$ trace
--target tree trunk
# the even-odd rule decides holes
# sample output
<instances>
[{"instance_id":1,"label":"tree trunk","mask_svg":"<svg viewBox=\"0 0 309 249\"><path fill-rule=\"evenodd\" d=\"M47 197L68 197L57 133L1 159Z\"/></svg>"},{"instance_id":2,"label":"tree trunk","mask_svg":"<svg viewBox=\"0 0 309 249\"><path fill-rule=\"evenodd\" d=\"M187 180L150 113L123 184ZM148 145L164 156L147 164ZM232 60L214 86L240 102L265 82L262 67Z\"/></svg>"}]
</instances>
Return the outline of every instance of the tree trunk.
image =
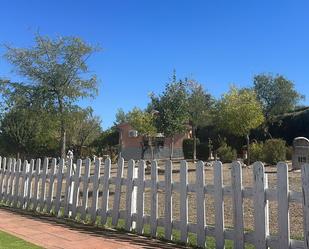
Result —
<instances>
[{"instance_id":1,"label":"tree trunk","mask_svg":"<svg viewBox=\"0 0 309 249\"><path fill-rule=\"evenodd\" d=\"M249 167L250 163L250 149L249 151L250 142L249 133L246 137L247 141L247 164Z\"/></svg>"},{"instance_id":2,"label":"tree trunk","mask_svg":"<svg viewBox=\"0 0 309 249\"><path fill-rule=\"evenodd\" d=\"M195 163L196 159L196 145L197 141L196 136L196 128L193 124L192 126L192 130L193 142L193 160Z\"/></svg>"},{"instance_id":3,"label":"tree trunk","mask_svg":"<svg viewBox=\"0 0 309 249\"><path fill-rule=\"evenodd\" d=\"M170 152L170 159L171 161L173 157L174 143L174 136L171 137Z\"/></svg>"},{"instance_id":4,"label":"tree trunk","mask_svg":"<svg viewBox=\"0 0 309 249\"><path fill-rule=\"evenodd\" d=\"M61 130L60 134L61 138L60 137L61 154L61 158L63 158L63 160L66 156L66 135L65 122L64 117L63 102L63 98L62 100L61 96L58 96L59 111L60 115L61 123Z\"/></svg>"},{"instance_id":5,"label":"tree trunk","mask_svg":"<svg viewBox=\"0 0 309 249\"><path fill-rule=\"evenodd\" d=\"M152 139L153 138L149 137L149 140L148 140L151 152L151 160L154 160L154 153L153 148Z\"/></svg>"}]
</instances>

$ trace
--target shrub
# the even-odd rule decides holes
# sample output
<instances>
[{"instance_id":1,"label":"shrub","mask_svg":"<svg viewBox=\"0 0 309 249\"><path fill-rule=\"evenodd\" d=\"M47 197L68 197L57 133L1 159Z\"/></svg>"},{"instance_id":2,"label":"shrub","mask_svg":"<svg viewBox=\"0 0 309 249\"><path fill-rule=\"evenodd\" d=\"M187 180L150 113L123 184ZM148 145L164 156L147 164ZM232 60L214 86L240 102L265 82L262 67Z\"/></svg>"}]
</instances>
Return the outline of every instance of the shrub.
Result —
<instances>
[{"instance_id":1,"label":"shrub","mask_svg":"<svg viewBox=\"0 0 309 249\"><path fill-rule=\"evenodd\" d=\"M236 159L237 155L236 150L235 151L232 147L228 146L226 142L224 140L221 144L221 145L217 150L217 154L219 157L221 162L225 163L226 162L230 162Z\"/></svg>"},{"instance_id":2,"label":"shrub","mask_svg":"<svg viewBox=\"0 0 309 249\"><path fill-rule=\"evenodd\" d=\"M183 148L184 158L187 159L193 159L193 139L184 139L183 142ZM198 138L196 142L197 144L197 149L199 144L199 139Z\"/></svg>"},{"instance_id":3,"label":"shrub","mask_svg":"<svg viewBox=\"0 0 309 249\"><path fill-rule=\"evenodd\" d=\"M264 158L265 162L271 164L275 164L279 162L280 161L285 161L286 159L286 143L284 140L280 139L270 139L265 141L264 147L263 152L264 150Z\"/></svg>"},{"instance_id":4,"label":"shrub","mask_svg":"<svg viewBox=\"0 0 309 249\"><path fill-rule=\"evenodd\" d=\"M286 159L288 160L292 160L293 148L292 146L288 146L287 148L286 146Z\"/></svg>"},{"instance_id":5,"label":"shrub","mask_svg":"<svg viewBox=\"0 0 309 249\"><path fill-rule=\"evenodd\" d=\"M250 157L250 161L253 162L260 161L264 161L264 145L261 141L260 143L254 143L250 144L249 149Z\"/></svg>"}]
</instances>

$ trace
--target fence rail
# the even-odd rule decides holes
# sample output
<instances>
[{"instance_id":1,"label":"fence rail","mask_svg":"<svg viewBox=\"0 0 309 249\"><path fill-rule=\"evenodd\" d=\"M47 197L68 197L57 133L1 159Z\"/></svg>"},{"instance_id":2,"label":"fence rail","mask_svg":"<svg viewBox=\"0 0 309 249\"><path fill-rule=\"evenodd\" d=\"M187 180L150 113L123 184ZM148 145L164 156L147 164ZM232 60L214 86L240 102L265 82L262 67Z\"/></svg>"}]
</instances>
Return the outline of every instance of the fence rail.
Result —
<instances>
[{"instance_id":1,"label":"fence rail","mask_svg":"<svg viewBox=\"0 0 309 249\"><path fill-rule=\"evenodd\" d=\"M78 160L76 166L72 161L66 162L62 160L57 163L56 159L33 160L29 162L7 158L0 158L0 201L17 208L63 215L74 219L78 217L83 220L89 218L92 223L97 222L98 216L103 226L111 216L112 225L116 226L121 218L125 221L125 230L130 231L134 228L138 234L144 234L144 225L149 224L151 236L156 237L158 228L163 226L165 239L171 240L174 229L179 230L181 242L188 243L188 233L196 234L198 247L206 247L206 236L214 237L216 248L224 248L225 240L234 240L234 248L244 248L246 242L252 244L258 249L263 248L293 249L304 248L309 249L309 165L302 165L302 192L289 191L287 163L278 163L277 168L277 189L268 189L268 180L261 162L253 163L253 186L245 189L242 184L242 167L238 161L231 164L231 185L223 186L222 162L213 162L214 169L213 184L205 184L205 164L200 161L195 164L196 179L194 183L188 183L188 166L186 161L181 161L179 181L172 181L173 164L170 160L166 162L163 181L159 181L158 174L158 165L156 161L151 162L150 180L145 178L146 165L144 161L137 162L130 160L126 165L123 159L119 159L115 175L111 176L111 162L108 158L104 163L97 159L94 163L90 159ZM292 201L303 205L304 240L295 240L290 238L289 205ZM244 227L244 202L246 198L252 199L254 206L254 231L246 231ZM278 205L278 234L274 236L269 234L269 201L276 201ZM230 196L232 200L233 216L233 228L226 228L224 222L224 196ZM206 213L205 206L206 194L212 195L214 199L215 213L215 225L206 224ZM188 195L192 191L196 196L196 223L189 223L188 218ZM173 220L173 196L175 192L179 193L179 220ZM145 190L150 188L150 214L145 214ZM158 205L164 205L164 217L158 217ZM160 190L165 195L164 203L159 203L158 194ZM125 194L125 209L120 209L120 199ZM111 185L114 190L112 208L109 199ZM124 177L124 167L128 168ZM125 193L120 189L125 188Z\"/></svg>"}]
</instances>

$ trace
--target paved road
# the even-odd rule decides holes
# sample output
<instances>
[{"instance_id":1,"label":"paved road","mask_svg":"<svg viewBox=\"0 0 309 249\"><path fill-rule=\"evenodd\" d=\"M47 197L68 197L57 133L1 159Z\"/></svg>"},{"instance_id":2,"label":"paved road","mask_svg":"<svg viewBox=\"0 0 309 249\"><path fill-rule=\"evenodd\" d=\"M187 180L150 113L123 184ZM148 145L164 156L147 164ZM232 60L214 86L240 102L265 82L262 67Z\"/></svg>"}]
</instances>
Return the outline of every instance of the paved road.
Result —
<instances>
[{"instance_id":1,"label":"paved road","mask_svg":"<svg viewBox=\"0 0 309 249\"><path fill-rule=\"evenodd\" d=\"M104 230L88 226L72 223L74 224L69 224L62 222L55 218L34 216L19 212L13 212L12 210L5 208L0 208L0 230L1 230L16 236L34 244L47 248L54 249L64 248L73 249L94 249L98 248L105 249L127 249L148 248L146 249L159 248L171 249L174 248L181 248L174 245L166 244L156 240L152 240L148 238L132 235L120 233L112 230Z\"/></svg>"}]
</instances>

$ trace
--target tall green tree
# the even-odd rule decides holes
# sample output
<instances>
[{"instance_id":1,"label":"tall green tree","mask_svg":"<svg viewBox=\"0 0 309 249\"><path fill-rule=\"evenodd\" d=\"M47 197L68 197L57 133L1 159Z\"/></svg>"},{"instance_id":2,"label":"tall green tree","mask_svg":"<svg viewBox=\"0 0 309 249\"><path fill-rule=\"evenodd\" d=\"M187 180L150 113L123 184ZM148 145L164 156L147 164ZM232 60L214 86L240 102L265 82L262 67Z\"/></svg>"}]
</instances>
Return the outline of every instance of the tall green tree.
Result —
<instances>
[{"instance_id":1,"label":"tall green tree","mask_svg":"<svg viewBox=\"0 0 309 249\"><path fill-rule=\"evenodd\" d=\"M261 104L266 118L269 121L276 115L284 113L293 110L302 98L305 98L300 94L295 89L294 83L281 75L274 76L269 74L260 74L255 76L253 81L254 85L254 89Z\"/></svg>"},{"instance_id":2,"label":"tall green tree","mask_svg":"<svg viewBox=\"0 0 309 249\"><path fill-rule=\"evenodd\" d=\"M59 119L60 129L60 138L61 156L65 158L66 150L66 132L67 128L66 119L66 115L71 106L76 100L86 97L94 97L97 93L97 79L96 75L90 73L87 62L89 57L99 49L86 43L81 39L77 37L60 37L53 39L49 37L37 34L35 37L35 42L33 46L29 48L18 48L6 46L7 50L5 56L12 65L17 73L27 81L27 83L22 82L18 83L20 88L29 86L37 88L35 92L41 99L45 101L45 107L53 109Z\"/></svg>"},{"instance_id":3,"label":"tall green tree","mask_svg":"<svg viewBox=\"0 0 309 249\"><path fill-rule=\"evenodd\" d=\"M188 84L188 112L190 123L192 128L193 144L193 160L196 160L196 140L197 140L196 136L197 126L208 125L212 122L212 109L214 102L213 98L210 94L206 92L202 85L197 82L193 80L189 80L187 84Z\"/></svg>"},{"instance_id":4,"label":"tall green tree","mask_svg":"<svg viewBox=\"0 0 309 249\"><path fill-rule=\"evenodd\" d=\"M141 158L144 159L144 154L147 148L149 147L151 151L151 155L152 159L154 158L153 149L153 139L156 135L157 133L157 129L154 122L154 114L152 113L147 112L135 107L134 109L127 114L127 118L129 123L134 129L138 131L139 135L143 136L143 141L141 145L142 149L142 153Z\"/></svg>"},{"instance_id":5,"label":"tall green tree","mask_svg":"<svg viewBox=\"0 0 309 249\"><path fill-rule=\"evenodd\" d=\"M159 132L163 132L165 137L171 138L171 143L170 152L171 150L170 158L174 157L173 156L174 144L174 139L175 135L183 132L186 130L188 122L188 100L185 82L176 80L176 76L174 75L171 83L166 84L165 89L162 94L155 96L157 95L151 94L151 103L149 108L157 111L156 120L156 125Z\"/></svg>"},{"instance_id":6,"label":"tall green tree","mask_svg":"<svg viewBox=\"0 0 309 249\"><path fill-rule=\"evenodd\" d=\"M261 104L257 99L256 93L252 90L248 89L239 89L235 87L231 87L228 93L224 94L217 104L216 109L216 123L217 127L221 129L226 131L231 134L242 137L247 137L247 148L249 148L249 139L250 131L256 128L261 125L264 121L264 116L262 110ZM250 164L250 156L248 153L248 161Z\"/></svg>"}]
</instances>

